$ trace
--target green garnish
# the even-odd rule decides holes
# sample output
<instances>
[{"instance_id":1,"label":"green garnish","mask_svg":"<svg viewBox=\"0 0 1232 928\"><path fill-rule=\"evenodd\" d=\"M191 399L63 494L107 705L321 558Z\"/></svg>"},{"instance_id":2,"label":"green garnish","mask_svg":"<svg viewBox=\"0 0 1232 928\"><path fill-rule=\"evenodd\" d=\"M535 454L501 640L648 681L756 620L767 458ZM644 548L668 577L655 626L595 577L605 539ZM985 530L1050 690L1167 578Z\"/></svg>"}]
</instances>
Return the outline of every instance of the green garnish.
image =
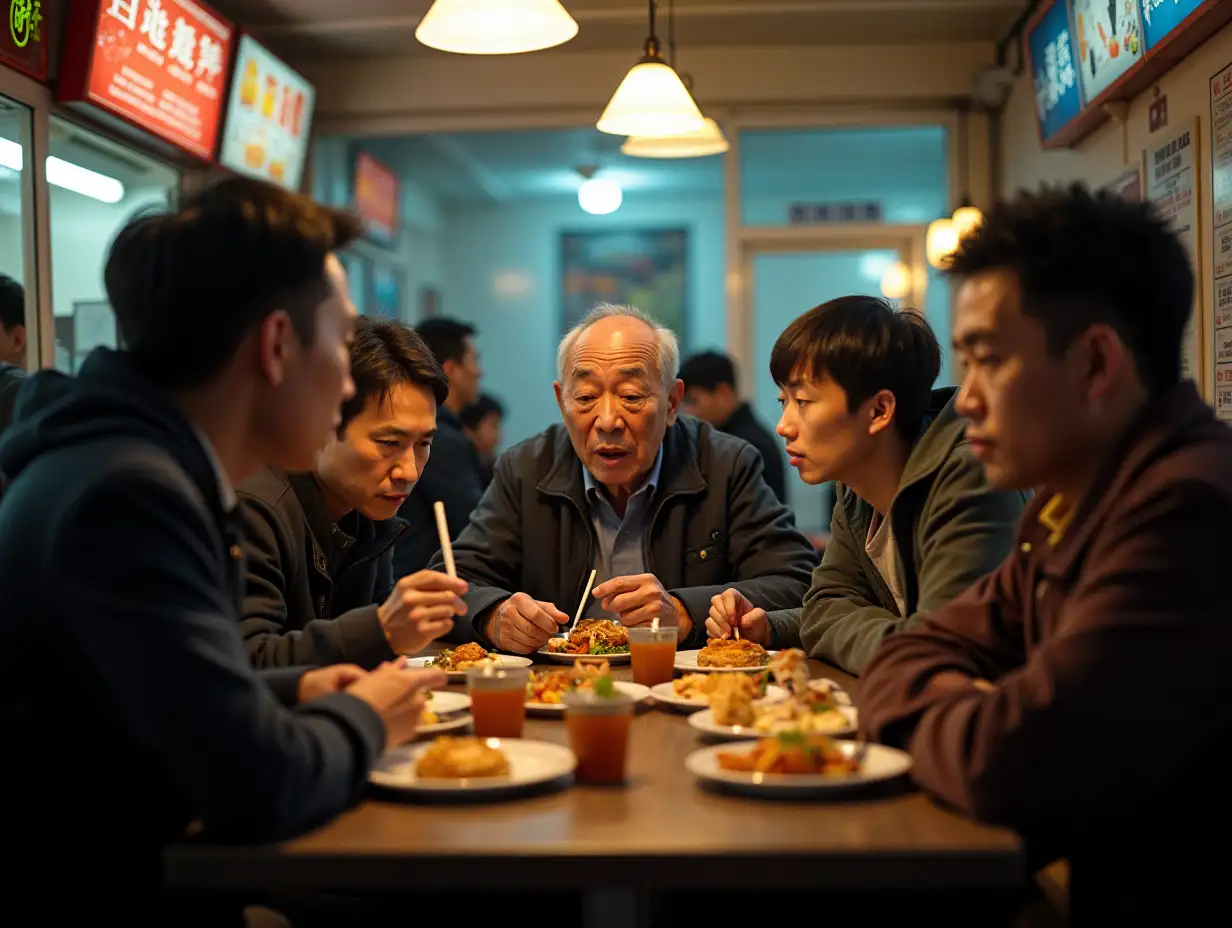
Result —
<instances>
[{"instance_id":1,"label":"green garnish","mask_svg":"<svg viewBox=\"0 0 1232 928\"><path fill-rule=\"evenodd\" d=\"M778 733L777 737L781 745L788 746L804 746L807 742L806 737L804 733L798 730L787 730Z\"/></svg>"},{"instance_id":2,"label":"green garnish","mask_svg":"<svg viewBox=\"0 0 1232 928\"><path fill-rule=\"evenodd\" d=\"M629 645L603 646L598 644L592 640L590 647L590 654L596 656L620 653L629 653Z\"/></svg>"},{"instance_id":3,"label":"green garnish","mask_svg":"<svg viewBox=\"0 0 1232 928\"><path fill-rule=\"evenodd\" d=\"M614 685L611 676L604 675L594 680L592 687L592 691L597 698L612 698L615 694Z\"/></svg>"},{"instance_id":4,"label":"green garnish","mask_svg":"<svg viewBox=\"0 0 1232 928\"><path fill-rule=\"evenodd\" d=\"M451 663L453 650L447 649L440 652L433 660L429 662L428 666L441 667L448 667Z\"/></svg>"}]
</instances>

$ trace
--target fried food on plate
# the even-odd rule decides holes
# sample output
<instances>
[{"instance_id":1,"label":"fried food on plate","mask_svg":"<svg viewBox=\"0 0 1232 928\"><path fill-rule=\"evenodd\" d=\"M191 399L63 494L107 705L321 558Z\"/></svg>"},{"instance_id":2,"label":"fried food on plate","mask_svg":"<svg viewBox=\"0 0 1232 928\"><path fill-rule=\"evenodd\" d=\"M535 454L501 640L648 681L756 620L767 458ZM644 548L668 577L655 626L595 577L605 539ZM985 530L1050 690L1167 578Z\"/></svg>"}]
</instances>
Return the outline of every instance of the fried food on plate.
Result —
<instances>
[{"instance_id":1,"label":"fried food on plate","mask_svg":"<svg viewBox=\"0 0 1232 928\"><path fill-rule=\"evenodd\" d=\"M724 668L755 668L765 666L769 661L769 655L761 645L746 639L710 639L705 646L698 654L697 663L699 667Z\"/></svg>"},{"instance_id":2,"label":"fried food on plate","mask_svg":"<svg viewBox=\"0 0 1232 928\"><path fill-rule=\"evenodd\" d=\"M606 660L597 661L580 659L574 662L573 668L533 672L527 686L527 701L531 703L560 705L566 692L591 689L595 680L610 675L610 666Z\"/></svg>"},{"instance_id":3,"label":"fried food on plate","mask_svg":"<svg viewBox=\"0 0 1232 928\"><path fill-rule=\"evenodd\" d=\"M838 743L822 735L806 735L799 732L784 732L775 737L763 738L751 750L720 752L717 757L720 769L742 772L796 775L848 774L859 770L859 762L844 751Z\"/></svg>"},{"instance_id":4,"label":"fried food on plate","mask_svg":"<svg viewBox=\"0 0 1232 928\"><path fill-rule=\"evenodd\" d=\"M605 619L587 619L579 622L567 638L561 637L550 639L546 649L555 653L600 655L606 654L623 653L629 652L629 642L627 629L618 623Z\"/></svg>"},{"instance_id":5,"label":"fried food on plate","mask_svg":"<svg viewBox=\"0 0 1232 928\"><path fill-rule=\"evenodd\" d=\"M429 666L455 672L465 671L472 667L487 663L495 663L497 658L477 643L469 642L459 646L455 649L448 649L441 651Z\"/></svg>"},{"instance_id":6,"label":"fried food on plate","mask_svg":"<svg viewBox=\"0 0 1232 928\"><path fill-rule=\"evenodd\" d=\"M673 680L673 691L678 698L704 704L710 704L712 694L720 681L730 676L740 680L748 681L754 688L755 698L759 699L765 696L767 681L766 674L720 674L690 673Z\"/></svg>"},{"instance_id":7,"label":"fried food on plate","mask_svg":"<svg viewBox=\"0 0 1232 928\"><path fill-rule=\"evenodd\" d=\"M507 776L510 771L508 759L502 751L489 745L482 739L474 737L458 737L440 736L420 754L416 764L416 773L419 778L452 779Z\"/></svg>"},{"instance_id":8,"label":"fried food on plate","mask_svg":"<svg viewBox=\"0 0 1232 928\"><path fill-rule=\"evenodd\" d=\"M755 720L754 701L758 695L758 688L751 676L742 674L712 675L717 679L711 690L709 702L714 721L719 725L736 726L752 726Z\"/></svg>"}]
</instances>

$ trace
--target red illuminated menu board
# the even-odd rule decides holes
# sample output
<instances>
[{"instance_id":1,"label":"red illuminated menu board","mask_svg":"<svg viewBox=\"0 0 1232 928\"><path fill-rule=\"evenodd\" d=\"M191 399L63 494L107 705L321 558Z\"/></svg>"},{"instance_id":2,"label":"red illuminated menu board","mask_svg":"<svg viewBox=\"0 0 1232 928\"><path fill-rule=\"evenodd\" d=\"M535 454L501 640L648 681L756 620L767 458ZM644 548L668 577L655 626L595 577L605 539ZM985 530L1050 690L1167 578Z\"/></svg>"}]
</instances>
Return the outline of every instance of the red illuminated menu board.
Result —
<instances>
[{"instance_id":1,"label":"red illuminated menu board","mask_svg":"<svg viewBox=\"0 0 1232 928\"><path fill-rule=\"evenodd\" d=\"M354 187L354 206L363 221L370 237L384 244L392 244L398 233L398 215L399 183L396 174L369 154L361 152L356 155Z\"/></svg>"},{"instance_id":2,"label":"red illuminated menu board","mask_svg":"<svg viewBox=\"0 0 1232 928\"><path fill-rule=\"evenodd\" d=\"M196 0L74 0L71 9L59 90L61 101L88 103L203 160L212 160L216 151L232 51L233 25Z\"/></svg>"}]
</instances>

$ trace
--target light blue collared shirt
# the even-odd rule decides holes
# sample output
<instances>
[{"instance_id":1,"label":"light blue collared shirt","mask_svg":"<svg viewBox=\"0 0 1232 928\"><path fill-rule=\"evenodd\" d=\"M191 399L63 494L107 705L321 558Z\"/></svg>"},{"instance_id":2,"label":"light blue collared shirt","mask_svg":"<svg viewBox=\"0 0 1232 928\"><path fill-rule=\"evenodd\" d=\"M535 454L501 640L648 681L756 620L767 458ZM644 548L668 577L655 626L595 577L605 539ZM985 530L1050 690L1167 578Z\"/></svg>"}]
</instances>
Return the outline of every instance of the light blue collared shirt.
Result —
<instances>
[{"instance_id":1,"label":"light blue collared shirt","mask_svg":"<svg viewBox=\"0 0 1232 928\"><path fill-rule=\"evenodd\" d=\"M583 465L583 477L586 497L598 543L593 565L596 571L595 586L616 577L646 573L644 541L649 528L651 501L659 481L663 452L661 447L650 472L641 486L629 498L623 519L616 513L603 488ZM618 620L618 615L605 611L597 600L587 604L582 617L604 617Z\"/></svg>"}]
</instances>

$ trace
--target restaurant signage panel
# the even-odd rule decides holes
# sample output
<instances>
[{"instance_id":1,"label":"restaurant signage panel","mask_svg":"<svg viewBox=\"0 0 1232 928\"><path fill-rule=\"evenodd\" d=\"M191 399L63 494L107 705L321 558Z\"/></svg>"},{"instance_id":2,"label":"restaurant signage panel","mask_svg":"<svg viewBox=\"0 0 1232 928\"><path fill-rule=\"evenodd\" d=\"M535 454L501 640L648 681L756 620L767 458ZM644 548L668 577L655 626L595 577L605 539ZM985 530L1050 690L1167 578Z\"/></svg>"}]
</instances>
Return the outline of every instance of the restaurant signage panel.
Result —
<instances>
[{"instance_id":1,"label":"restaurant signage panel","mask_svg":"<svg viewBox=\"0 0 1232 928\"><path fill-rule=\"evenodd\" d=\"M1145 48L1148 52L1158 46L1160 42L1175 30L1193 13L1203 6L1206 0L1140 0Z\"/></svg>"},{"instance_id":2,"label":"restaurant signage panel","mask_svg":"<svg viewBox=\"0 0 1232 928\"><path fill-rule=\"evenodd\" d=\"M1027 47L1041 141L1046 142L1079 115L1083 106L1076 73L1076 63L1067 6L1064 0L1054 0L1043 8L1027 31Z\"/></svg>"},{"instance_id":3,"label":"restaurant signage panel","mask_svg":"<svg viewBox=\"0 0 1232 928\"><path fill-rule=\"evenodd\" d=\"M1096 99L1141 59L1144 52L1140 14L1140 0L1071 0L1075 36L1084 97L1088 103Z\"/></svg>"},{"instance_id":4,"label":"restaurant signage panel","mask_svg":"<svg viewBox=\"0 0 1232 928\"><path fill-rule=\"evenodd\" d=\"M369 154L361 152L356 155L353 198L355 208L363 221L368 235L383 244L392 244L399 231L399 183L396 174Z\"/></svg>"},{"instance_id":5,"label":"restaurant signage panel","mask_svg":"<svg viewBox=\"0 0 1232 928\"><path fill-rule=\"evenodd\" d=\"M232 49L233 25L196 0L79 0L72 8L60 89L61 100L89 103L206 161L213 160L216 151Z\"/></svg>"},{"instance_id":6,"label":"restaurant signage panel","mask_svg":"<svg viewBox=\"0 0 1232 928\"><path fill-rule=\"evenodd\" d=\"M300 190L307 155L310 124L316 96L312 85L247 34L242 34L237 45L235 73L226 110L226 126L219 154L219 163L234 171L278 184L292 190Z\"/></svg>"},{"instance_id":7,"label":"restaurant signage panel","mask_svg":"<svg viewBox=\"0 0 1232 928\"><path fill-rule=\"evenodd\" d=\"M41 0L0 0L0 9L7 9L6 26L0 29L0 62L41 81L46 80L47 66L47 30Z\"/></svg>"}]
</instances>

